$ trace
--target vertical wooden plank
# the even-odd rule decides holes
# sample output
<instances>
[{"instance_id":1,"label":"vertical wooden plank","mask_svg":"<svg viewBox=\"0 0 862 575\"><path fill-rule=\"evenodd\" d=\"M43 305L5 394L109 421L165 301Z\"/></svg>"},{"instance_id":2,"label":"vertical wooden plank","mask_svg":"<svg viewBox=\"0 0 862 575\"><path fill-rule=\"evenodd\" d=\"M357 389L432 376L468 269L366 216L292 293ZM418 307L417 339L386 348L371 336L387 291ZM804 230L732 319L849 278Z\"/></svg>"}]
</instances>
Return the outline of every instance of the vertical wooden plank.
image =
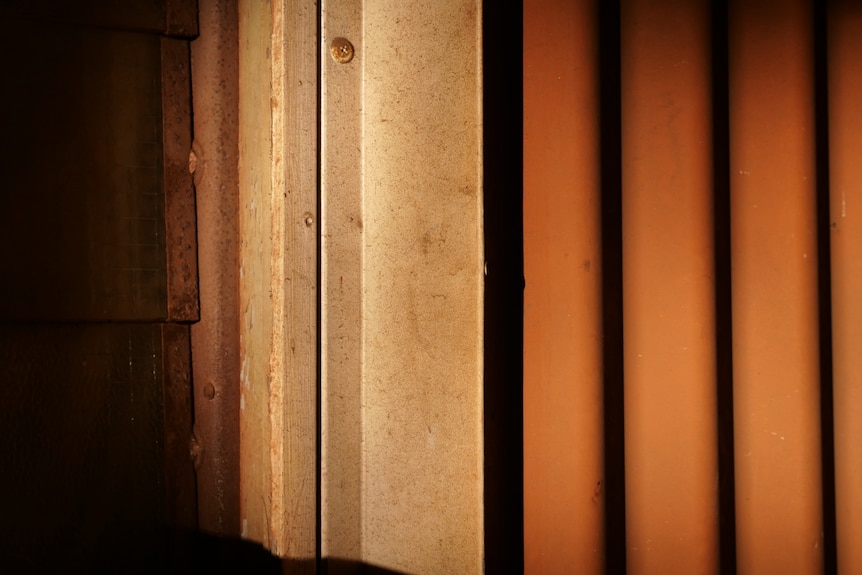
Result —
<instances>
[{"instance_id":1,"label":"vertical wooden plank","mask_svg":"<svg viewBox=\"0 0 862 575\"><path fill-rule=\"evenodd\" d=\"M391 0L363 6L363 139L362 143L364 240L363 247L363 548L367 561L405 572L440 573L479 573L482 569L483 546L482 483L482 214L480 1L472 0L433 2ZM413 46L422 46L421 54L413 54Z\"/></svg>"},{"instance_id":2,"label":"vertical wooden plank","mask_svg":"<svg viewBox=\"0 0 862 575\"><path fill-rule=\"evenodd\" d=\"M857 201L862 201L862 181L858 166L862 153L862 108L858 105L862 90L862 64L859 59L862 48L862 6L857 2L840 0L830 4L828 19L829 126L831 217L833 357L833 386L838 572L843 573L862 572L862 482L862 420L859 416L859 407L862 403L862 366L859 361L859 350L862 345L862 268L862 228Z\"/></svg>"},{"instance_id":3,"label":"vertical wooden plank","mask_svg":"<svg viewBox=\"0 0 862 575\"><path fill-rule=\"evenodd\" d=\"M277 240L272 233L272 152L272 6L270 2L239 2L238 8L239 101L238 105L239 145L239 259L240 403L240 488L242 536L270 547L274 544L271 531L272 493L272 465L270 452L273 435L270 414L271 399L270 358L273 347L273 328L275 308L270 292L273 286L272 257Z\"/></svg>"},{"instance_id":4,"label":"vertical wooden plank","mask_svg":"<svg viewBox=\"0 0 862 575\"><path fill-rule=\"evenodd\" d=\"M362 3L358 0L321 1L321 6L321 193L321 483L321 555L326 558L338 558L357 562L362 560L362 392L362 254L364 222L361 170L362 110L361 90L364 42L362 35ZM342 572L332 564L329 568L335 573ZM332 58L334 48L339 61Z\"/></svg>"},{"instance_id":5,"label":"vertical wooden plank","mask_svg":"<svg viewBox=\"0 0 862 575\"><path fill-rule=\"evenodd\" d=\"M735 452L738 554L738 568L740 573L821 573L822 567L821 455L820 450L815 174L811 7L805 0L783 1L732 2L729 23L732 262Z\"/></svg>"},{"instance_id":6,"label":"vertical wooden plank","mask_svg":"<svg viewBox=\"0 0 862 575\"><path fill-rule=\"evenodd\" d=\"M476 573L482 571L482 375L481 135L480 8L474 0L453 0L432 3L393 1L364 4L326 3L323 7L322 162L323 250L323 531L324 555L345 557L403 572L442 573Z\"/></svg>"},{"instance_id":7,"label":"vertical wooden plank","mask_svg":"<svg viewBox=\"0 0 862 575\"><path fill-rule=\"evenodd\" d=\"M194 117L195 151L192 163L196 192L198 223L198 253L201 321L192 325L192 344L195 420L195 433L199 450L196 466L198 474L199 528L212 533L235 536L240 533L239 473L240 469L239 434L240 391L239 386L238 236L237 135L237 5L235 0L203 0L200 5L201 36L192 43L192 77L195 113Z\"/></svg>"},{"instance_id":8,"label":"vertical wooden plank","mask_svg":"<svg viewBox=\"0 0 862 575\"><path fill-rule=\"evenodd\" d=\"M318 299L317 295L318 201L318 5L316 1L280 0L272 5L272 163L271 288L273 325L270 362L270 390L272 502L271 520L272 552L291 559L314 559L317 555L317 481Z\"/></svg>"},{"instance_id":9,"label":"vertical wooden plank","mask_svg":"<svg viewBox=\"0 0 862 575\"><path fill-rule=\"evenodd\" d=\"M593 1L530 0L524 3L524 246L525 261L524 374L524 495L525 571L529 573L602 573L604 564L603 495L601 273L597 70L596 7Z\"/></svg>"},{"instance_id":10,"label":"vertical wooden plank","mask_svg":"<svg viewBox=\"0 0 862 575\"><path fill-rule=\"evenodd\" d=\"M482 483L482 197L480 1L458 0L430 3L393 0L365 5L363 13L363 199L365 238L363 249L363 385L364 549L367 561L409 573L479 573L482 569L483 546ZM419 56L407 48L423 46Z\"/></svg>"},{"instance_id":11,"label":"vertical wooden plank","mask_svg":"<svg viewBox=\"0 0 862 575\"><path fill-rule=\"evenodd\" d=\"M621 5L624 330L625 334L625 405L627 566L631 573L716 573L718 569L718 536L713 262L709 10L708 2L630 0Z\"/></svg>"},{"instance_id":12,"label":"vertical wooden plank","mask_svg":"<svg viewBox=\"0 0 862 575\"><path fill-rule=\"evenodd\" d=\"M318 16L316 3L296 0L278 0L272 3L239 1L239 137L241 365L240 380L241 476L242 536L265 544L274 554L296 560L313 560L317 551L317 193L317 88ZM290 562L291 568L313 568L313 562Z\"/></svg>"}]
</instances>

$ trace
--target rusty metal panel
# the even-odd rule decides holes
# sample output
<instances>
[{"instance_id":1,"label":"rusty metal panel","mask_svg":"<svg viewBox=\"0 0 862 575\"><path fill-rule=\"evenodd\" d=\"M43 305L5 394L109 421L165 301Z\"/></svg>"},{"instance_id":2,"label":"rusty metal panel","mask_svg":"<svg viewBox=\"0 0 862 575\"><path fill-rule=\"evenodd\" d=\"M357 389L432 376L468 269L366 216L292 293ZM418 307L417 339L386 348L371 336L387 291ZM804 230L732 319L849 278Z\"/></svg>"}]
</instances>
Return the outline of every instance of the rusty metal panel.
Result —
<instances>
[{"instance_id":1,"label":"rusty metal panel","mask_svg":"<svg viewBox=\"0 0 862 575\"><path fill-rule=\"evenodd\" d=\"M626 537L629 573L718 573L718 527L715 377L715 343L712 208L712 147L710 77L709 2L630 0L621 4L623 243L625 366Z\"/></svg>"},{"instance_id":2,"label":"rusty metal panel","mask_svg":"<svg viewBox=\"0 0 862 575\"><path fill-rule=\"evenodd\" d=\"M191 74L190 67L189 42L183 40L163 39L161 43L163 148L165 212L165 227L167 290L167 320L177 322L191 322L200 319L198 284L195 194L192 177L189 168L189 156L192 146Z\"/></svg>"},{"instance_id":3,"label":"rusty metal panel","mask_svg":"<svg viewBox=\"0 0 862 575\"><path fill-rule=\"evenodd\" d=\"M322 552L325 557L359 561L405 572L442 573L477 573L482 571L482 351L481 132L480 5L472 0L452 0L445 2L327 2L322 5L322 284Z\"/></svg>"},{"instance_id":4,"label":"rusty metal panel","mask_svg":"<svg viewBox=\"0 0 862 575\"><path fill-rule=\"evenodd\" d=\"M237 112L238 106L237 3L230 0L201 1L200 16L201 36L192 43L192 85L194 97L194 179L196 192L198 221L197 231L201 321L191 326L193 367L198 507L200 528L211 533L232 536L240 535L239 484L239 427L240 393L239 384L238 233Z\"/></svg>"},{"instance_id":5,"label":"rusty metal panel","mask_svg":"<svg viewBox=\"0 0 862 575\"><path fill-rule=\"evenodd\" d=\"M524 252L525 256L524 365L524 499L525 571L529 573L602 573L604 567L601 276L598 95L596 8L594 1L567 2L541 0L524 2Z\"/></svg>"},{"instance_id":6,"label":"rusty metal panel","mask_svg":"<svg viewBox=\"0 0 862 575\"><path fill-rule=\"evenodd\" d=\"M862 112L859 103L862 92L862 66L858 57L862 50L862 6L857 2L843 0L831 3L828 15L829 135L831 204L830 229L832 265L833 385L837 544L838 572L843 573L862 572L862 482L862 418L859 414L859 407L862 403L862 367L859 360L859 351L862 344L862 259L862 227L857 202L862 202L862 178L859 171L859 161L862 156Z\"/></svg>"},{"instance_id":7,"label":"rusty metal panel","mask_svg":"<svg viewBox=\"0 0 862 575\"><path fill-rule=\"evenodd\" d=\"M810 3L804 1L774 2L732 2L729 21L730 129L735 456L738 569L740 573L819 573L823 570L822 535L816 223L814 131L812 14Z\"/></svg>"}]
</instances>

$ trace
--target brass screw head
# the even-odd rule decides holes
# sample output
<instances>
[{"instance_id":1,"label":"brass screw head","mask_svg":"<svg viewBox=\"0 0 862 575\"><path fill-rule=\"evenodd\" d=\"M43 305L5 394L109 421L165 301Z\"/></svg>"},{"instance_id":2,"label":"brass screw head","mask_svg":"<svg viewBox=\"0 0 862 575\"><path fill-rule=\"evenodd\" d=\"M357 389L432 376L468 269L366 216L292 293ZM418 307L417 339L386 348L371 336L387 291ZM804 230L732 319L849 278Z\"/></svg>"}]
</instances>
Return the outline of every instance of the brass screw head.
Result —
<instances>
[{"instance_id":1,"label":"brass screw head","mask_svg":"<svg viewBox=\"0 0 862 575\"><path fill-rule=\"evenodd\" d=\"M334 61L344 64L350 62L354 56L354 47L346 38L338 37L332 40L330 48L331 55Z\"/></svg>"}]
</instances>

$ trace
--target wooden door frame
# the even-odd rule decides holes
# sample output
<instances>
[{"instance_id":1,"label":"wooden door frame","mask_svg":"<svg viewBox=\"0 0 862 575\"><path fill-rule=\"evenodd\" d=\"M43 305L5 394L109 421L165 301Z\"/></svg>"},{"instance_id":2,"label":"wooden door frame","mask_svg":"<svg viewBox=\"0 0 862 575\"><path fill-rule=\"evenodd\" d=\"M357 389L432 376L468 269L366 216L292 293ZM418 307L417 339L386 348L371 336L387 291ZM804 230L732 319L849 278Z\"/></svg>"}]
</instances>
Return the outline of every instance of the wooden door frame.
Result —
<instances>
[{"instance_id":1,"label":"wooden door frame","mask_svg":"<svg viewBox=\"0 0 862 575\"><path fill-rule=\"evenodd\" d=\"M202 529L258 541L280 556L296 559L308 566L329 553L322 544L328 528L319 517L322 478L320 469L321 373L321 304L319 238L328 232L321 220L319 150L322 143L318 80L321 67L330 65L329 45L319 39L321 11L315 1L281 0L265 3L237 0L200 0L201 38L192 46L195 120L194 164L198 198L202 322L194 326L196 444ZM464 334L476 342L467 354L475 363L473 414L477 491L462 503L479 511L468 552L487 566L522 564L521 316L523 281L521 251L521 79L520 4L486 14L478 3L460 2L461 14L473 37L470 51L450 62L433 61L436 45L412 56L431 74L464 66L476 84L475 98L462 104L484 115L484 122L473 125L478 142L464 157L477 164L477 203L463 215L453 212L452 228L469 230L476 242L465 244L472 271L467 275L480 288L470 297L479 314ZM354 66L360 66L363 48L347 17L343 33L331 19L332 34L350 36L356 50ZM446 459L430 457L422 463L432 481L446 464ZM425 326L438 338L453 325L444 317ZM508 44L506 59L482 57L489 47ZM463 481L455 481L441 492L442 500L463 490ZM444 360L431 376L442 382L448 367ZM361 540L357 556L339 556L353 562L367 559ZM414 282L420 298L432 297L424 283ZM434 505L433 501L408 494L414 505ZM493 204L482 202L489 189L495 195ZM426 199L431 214L440 197ZM409 508L392 506L392 518ZM338 154L334 138L329 149Z\"/></svg>"}]
</instances>

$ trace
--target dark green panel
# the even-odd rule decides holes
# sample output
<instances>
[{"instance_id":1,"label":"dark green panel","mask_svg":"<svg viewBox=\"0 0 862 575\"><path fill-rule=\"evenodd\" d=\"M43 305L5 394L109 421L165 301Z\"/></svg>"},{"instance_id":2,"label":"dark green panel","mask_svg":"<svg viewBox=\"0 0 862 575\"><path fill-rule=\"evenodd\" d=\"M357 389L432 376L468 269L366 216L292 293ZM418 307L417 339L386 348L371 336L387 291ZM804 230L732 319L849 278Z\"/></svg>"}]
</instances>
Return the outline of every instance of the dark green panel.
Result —
<instances>
[{"instance_id":1,"label":"dark green panel","mask_svg":"<svg viewBox=\"0 0 862 575\"><path fill-rule=\"evenodd\" d=\"M161 98L160 40L157 36L0 19L0 62L6 79L0 104L0 175L0 264L0 319L27 320L157 320L166 316L166 275Z\"/></svg>"},{"instance_id":2,"label":"dark green panel","mask_svg":"<svg viewBox=\"0 0 862 575\"><path fill-rule=\"evenodd\" d=\"M0 570L11 564L33 564L46 558L56 564L75 564L95 551L99 557L164 524L163 385L161 326L146 324L0 326L0 457Z\"/></svg>"}]
</instances>

